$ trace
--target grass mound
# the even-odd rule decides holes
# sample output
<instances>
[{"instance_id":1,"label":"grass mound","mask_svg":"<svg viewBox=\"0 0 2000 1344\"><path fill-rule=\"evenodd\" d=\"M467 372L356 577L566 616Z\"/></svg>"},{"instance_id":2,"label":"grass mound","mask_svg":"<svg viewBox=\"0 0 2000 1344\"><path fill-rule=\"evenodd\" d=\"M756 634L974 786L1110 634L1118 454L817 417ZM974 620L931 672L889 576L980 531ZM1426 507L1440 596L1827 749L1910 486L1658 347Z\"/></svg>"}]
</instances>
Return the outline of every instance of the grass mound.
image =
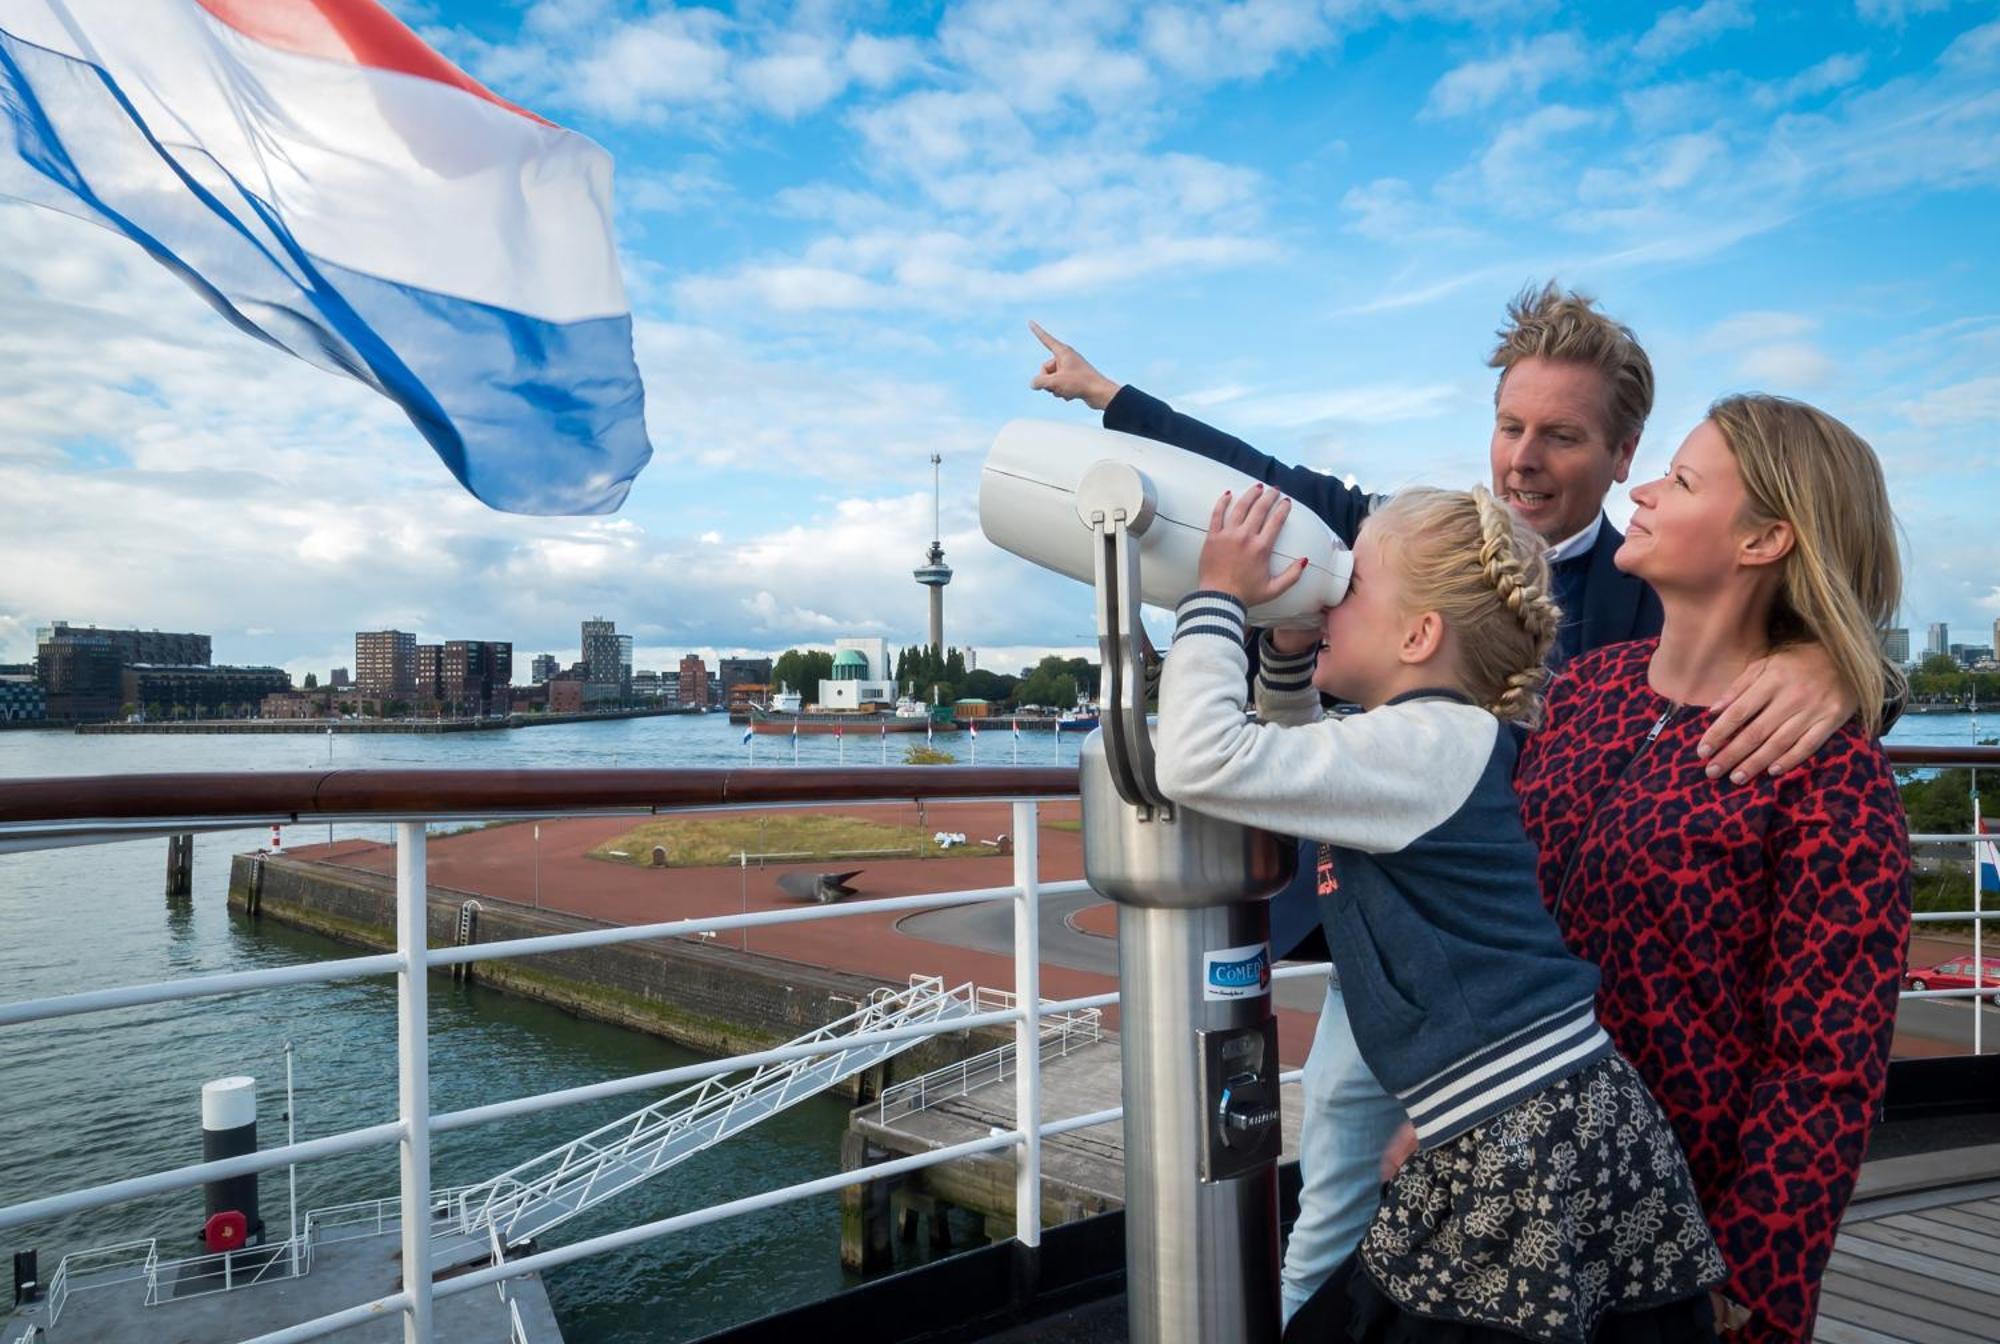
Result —
<instances>
[{"instance_id":1,"label":"grass mound","mask_svg":"<svg viewBox=\"0 0 2000 1344\"><path fill-rule=\"evenodd\" d=\"M753 864L763 854L772 862L929 857L942 852L932 842L931 833L909 825L899 825L834 814L741 814L717 817L664 817L646 822L588 852L591 858L643 867L651 866L654 846L665 847L668 867L707 867L737 863L739 853L748 853ZM955 849L951 852L997 852L975 845L966 850Z\"/></svg>"}]
</instances>

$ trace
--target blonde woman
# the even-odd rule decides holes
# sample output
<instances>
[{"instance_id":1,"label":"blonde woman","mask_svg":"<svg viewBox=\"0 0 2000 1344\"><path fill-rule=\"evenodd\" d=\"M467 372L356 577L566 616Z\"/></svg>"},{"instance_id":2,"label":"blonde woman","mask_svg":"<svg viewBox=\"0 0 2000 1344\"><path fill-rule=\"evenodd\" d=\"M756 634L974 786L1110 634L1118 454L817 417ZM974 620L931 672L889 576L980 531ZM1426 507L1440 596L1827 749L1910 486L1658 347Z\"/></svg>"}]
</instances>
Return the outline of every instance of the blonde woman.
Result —
<instances>
[{"instance_id":1,"label":"blonde woman","mask_svg":"<svg viewBox=\"0 0 2000 1344\"><path fill-rule=\"evenodd\" d=\"M1895 613L1901 577L1882 470L1866 442L1814 407L1769 396L1740 396L1720 401L1680 447L1664 476L1632 490L1637 509L1615 563L1659 592L1665 615L1660 637L1595 651L1563 668L1549 694L1546 725L1525 747L1517 782L1529 834L1538 846L1543 889L1570 948L1602 970L1598 1017L1662 1104L1683 1146L1730 1273L1716 1300L1718 1324L1743 1344L1810 1340L1820 1280L1864 1153L1871 1118L1882 1094L1909 921L1909 854L1905 820L1886 755L1875 741L1880 707L1899 689L1899 674L1882 657L1877 632ZM1728 684L1758 658L1802 640L1825 649L1863 711L1792 775L1711 779L1696 749Z\"/></svg>"},{"instance_id":2,"label":"blonde woman","mask_svg":"<svg viewBox=\"0 0 2000 1344\"><path fill-rule=\"evenodd\" d=\"M1266 633L1256 688L1261 723L1244 720L1246 610L1292 585L1300 568L1270 574L1271 546L1290 504L1258 485L1244 499L1219 501L1201 557L1198 589L1183 599L1162 683L1157 751L1159 785L1172 799L1207 813L1316 841L1318 897L1345 1002L1342 1019L1370 1069L1412 1120L1416 1149L1394 1177L1360 1245L1290 1317L1286 1340L1351 1339L1359 1343L1694 1344L1714 1338L1709 1290L1724 1269L1676 1142L1651 1094L1596 1021L1597 968L1567 950L1543 903L1513 786L1517 724L1535 718L1545 659L1559 622L1541 542L1487 491L1407 490L1373 512L1357 536L1351 590L1316 631ZM1336 1197L1344 1174L1306 1158L1301 1207ZM1367 710L1345 719L1322 718L1319 691L1337 694ZM1337 1117L1309 1107L1303 1153Z\"/></svg>"}]
</instances>

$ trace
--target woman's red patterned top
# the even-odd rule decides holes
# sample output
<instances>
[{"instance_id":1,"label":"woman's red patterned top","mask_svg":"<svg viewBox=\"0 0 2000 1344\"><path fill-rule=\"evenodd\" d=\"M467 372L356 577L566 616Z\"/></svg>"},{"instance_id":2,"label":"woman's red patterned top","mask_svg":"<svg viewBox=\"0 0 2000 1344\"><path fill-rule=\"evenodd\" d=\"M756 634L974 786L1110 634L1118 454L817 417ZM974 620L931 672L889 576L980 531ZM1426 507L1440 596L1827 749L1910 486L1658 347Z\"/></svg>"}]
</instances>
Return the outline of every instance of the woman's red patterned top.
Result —
<instances>
[{"instance_id":1,"label":"woman's red patterned top","mask_svg":"<svg viewBox=\"0 0 2000 1344\"><path fill-rule=\"evenodd\" d=\"M1819 1287L1883 1091L1909 925L1910 869L1906 820L1885 752L1853 724L1837 732L1805 766L1777 779L1708 780L1695 749L1712 716L1706 710L1678 708L1649 688L1646 670L1657 640L1608 646L1569 663L1551 687L1545 726L1528 740L1517 778L1527 829L1538 847L1543 891L1572 949L1601 967L1601 1022L1654 1091L1679 1136L1731 1274L1725 1293L1753 1310L1753 1321L1729 1339L1754 1344L1810 1339Z\"/></svg>"}]
</instances>

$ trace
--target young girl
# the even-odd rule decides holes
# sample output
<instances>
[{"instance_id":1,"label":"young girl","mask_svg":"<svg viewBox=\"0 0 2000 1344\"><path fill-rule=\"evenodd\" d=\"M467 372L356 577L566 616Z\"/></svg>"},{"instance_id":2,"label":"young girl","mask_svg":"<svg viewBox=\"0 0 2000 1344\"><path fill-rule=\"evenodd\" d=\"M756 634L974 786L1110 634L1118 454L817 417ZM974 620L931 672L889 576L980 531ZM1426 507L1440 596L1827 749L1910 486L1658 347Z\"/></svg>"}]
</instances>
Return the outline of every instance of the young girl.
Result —
<instances>
[{"instance_id":1,"label":"young girl","mask_svg":"<svg viewBox=\"0 0 2000 1344\"><path fill-rule=\"evenodd\" d=\"M1183 600L1162 684L1157 749L1158 783L1173 800L1209 814L1317 841L1320 906L1353 1034L1365 1062L1409 1115L1416 1149L1395 1175L1359 1248L1292 1318L1285 1338L1485 1343L1524 1337L1556 1344L1712 1341L1715 1327L1707 1291L1725 1275L1677 1142L1653 1099L1595 1020L1596 968L1568 953L1540 897L1535 858L1511 786L1518 724L1534 720L1544 660L1558 622L1540 542L1486 491L1406 490L1371 516L1357 538L1350 592L1316 631L1265 634L1256 695L1262 723L1244 719L1246 610L1291 587L1303 567L1270 575L1270 551L1290 504L1263 488L1217 502L1195 592ZM1321 717L1318 690L1358 703L1368 712L1341 720ZM1302 1204L1315 1193L1308 1134Z\"/></svg>"}]
</instances>

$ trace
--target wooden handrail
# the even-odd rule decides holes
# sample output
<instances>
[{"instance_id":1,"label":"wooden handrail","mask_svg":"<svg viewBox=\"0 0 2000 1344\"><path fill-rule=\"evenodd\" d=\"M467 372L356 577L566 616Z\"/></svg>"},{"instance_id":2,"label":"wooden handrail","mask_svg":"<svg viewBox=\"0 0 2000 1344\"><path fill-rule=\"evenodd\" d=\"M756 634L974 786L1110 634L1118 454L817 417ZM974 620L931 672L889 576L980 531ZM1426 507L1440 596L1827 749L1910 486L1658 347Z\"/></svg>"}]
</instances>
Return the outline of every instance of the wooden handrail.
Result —
<instances>
[{"instance_id":1,"label":"wooden handrail","mask_svg":"<svg viewBox=\"0 0 2000 1344\"><path fill-rule=\"evenodd\" d=\"M67 776L0 780L0 824L59 821L290 817L300 821L386 815L447 817L483 813L559 815L570 812L923 800L984 799L1075 796L1079 787L1075 767L904 766L849 769L794 768L453 770L431 769L362 769ZM1900 767L2000 767L2000 746L1891 745L1890 761Z\"/></svg>"},{"instance_id":2,"label":"wooden handrail","mask_svg":"<svg viewBox=\"0 0 2000 1344\"><path fill-rule=\"evenodd\" d=\"M285 815L301 821L385 815L450 817L481 813L544 813L885 801L1057 797L1075 795L1079 778L1074 768L911 766L852 769L567 769L521 770L361 769L70 776L0 780L0 823L101 820L272 818Z\"/></svg>"}]
</instances>

